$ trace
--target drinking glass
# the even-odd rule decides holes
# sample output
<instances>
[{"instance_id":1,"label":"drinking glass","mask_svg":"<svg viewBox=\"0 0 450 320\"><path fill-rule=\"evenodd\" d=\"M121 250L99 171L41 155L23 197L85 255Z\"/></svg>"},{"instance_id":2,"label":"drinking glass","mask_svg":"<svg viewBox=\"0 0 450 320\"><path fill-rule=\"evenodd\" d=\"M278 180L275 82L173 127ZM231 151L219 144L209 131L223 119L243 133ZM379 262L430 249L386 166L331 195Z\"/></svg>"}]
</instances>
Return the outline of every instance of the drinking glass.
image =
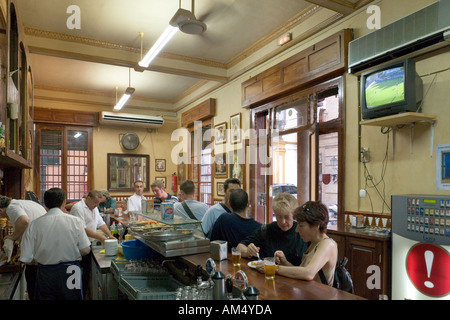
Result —
<instances>
[{"instance_id":1,"label":"drinking glass","mask_svg":"<svg viewBox=\"0 0 450 320\"><path fill-rule=\"evenodd\" d=\"M232 250L232 262L234 267L240 267L241 261L241 252L239 248L235 247L233 247Z\"/></svg>"},{"instance_id":2,"label":"drinking glass","mask_svg":"<svg viewBox=\"0 0 450 320\"><path fill-rule=\"evenodd\" d=\"M265 278L268 280L273 280L275 277L275 261L274 257L265 257L264 260L264 264Z\"/></svg>"}]
</instances>

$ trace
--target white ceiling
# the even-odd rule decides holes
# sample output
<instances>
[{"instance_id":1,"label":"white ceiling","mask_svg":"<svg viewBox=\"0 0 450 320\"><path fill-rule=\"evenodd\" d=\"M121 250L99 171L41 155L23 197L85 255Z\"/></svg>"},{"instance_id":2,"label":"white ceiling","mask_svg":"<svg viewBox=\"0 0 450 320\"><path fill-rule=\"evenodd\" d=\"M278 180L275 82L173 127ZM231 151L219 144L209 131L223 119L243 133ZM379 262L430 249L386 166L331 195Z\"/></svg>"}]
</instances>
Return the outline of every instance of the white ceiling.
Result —
<instances>
[{"instance_id":1,"label":"white ceiling","mask_svg":"<svg viewBox=\"0 0 450 320\"><path fill-rule=\"evenodd\" d=\"M191 10L191 0L34 0L15 0L16 10L25 31L26 39L31 55L34 83L37 88L72 90L76 92L92 91L113 94L117 85L120 95L129 84L136 88L135 97L174 105L187 92L210 81L222 83L227 81L228 71L248 49L285 25L287 21L312 8L314 3L331 4L330 9L346 13L370 1L340 0L327 1L317 0L306 1L300 0L196 0L194 12L198 19L207 24L207 31L200 35L189 35L179 31L164 49L160 57L149 67L155 71L138 72L133 69L140 59L141 39L138 32L143 32L143 55L164 31L180 4L183 9ZM81 15L81 29L68 29L66 23L71 14L66 12L69 5L78 5Z\"/></svg>"}]
</instances>

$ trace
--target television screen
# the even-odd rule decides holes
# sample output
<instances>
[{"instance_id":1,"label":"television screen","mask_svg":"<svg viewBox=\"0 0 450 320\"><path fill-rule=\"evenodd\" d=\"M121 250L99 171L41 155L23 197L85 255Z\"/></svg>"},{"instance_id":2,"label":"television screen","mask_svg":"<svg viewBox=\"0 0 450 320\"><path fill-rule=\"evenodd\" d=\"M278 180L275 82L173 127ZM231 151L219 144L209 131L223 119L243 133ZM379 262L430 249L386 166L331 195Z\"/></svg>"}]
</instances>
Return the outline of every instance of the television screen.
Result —
<instances>
[{"instance_id":1,"label":"television screen","mask_svg":"<svg viewBox=\"0 0 450 320\"><path fill-rule=\"evenodd\" d=\"M397 67L391 68L374 73L368 76L365 83L365 95L367 108L369 109L405 100L405 71L404 66L399 66Z\"/></svg>"}]
</instances>

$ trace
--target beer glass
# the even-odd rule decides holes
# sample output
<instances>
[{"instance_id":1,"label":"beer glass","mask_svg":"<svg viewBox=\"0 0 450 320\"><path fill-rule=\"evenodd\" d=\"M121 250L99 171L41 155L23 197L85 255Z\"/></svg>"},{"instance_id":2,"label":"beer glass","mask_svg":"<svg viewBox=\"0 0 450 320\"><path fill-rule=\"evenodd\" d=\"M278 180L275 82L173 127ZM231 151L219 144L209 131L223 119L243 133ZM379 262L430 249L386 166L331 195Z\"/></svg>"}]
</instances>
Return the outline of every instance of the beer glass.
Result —
<instances>
[{"instance_id":1,"label":"beer glass","mask_svg":"<svg viewBox=\"0 0 450 320\"><path fill-rule=\"evenodd\" d=\"M241 261L241 252L239 248L235 247L233 247L232 250L232 262L234 267L240 267Z\"/></svg>"},{"instance_id":2,"label":"beer glass","mask_svg":"<svg viewBox=\"0 0 450 320\"><path fill-rule=\"evenodd\" d=\"M273 280L275 277L275 261L274 257L265 257L264 260L264 264L265 278L268 280Z\"/></svg>"}]
</instances>

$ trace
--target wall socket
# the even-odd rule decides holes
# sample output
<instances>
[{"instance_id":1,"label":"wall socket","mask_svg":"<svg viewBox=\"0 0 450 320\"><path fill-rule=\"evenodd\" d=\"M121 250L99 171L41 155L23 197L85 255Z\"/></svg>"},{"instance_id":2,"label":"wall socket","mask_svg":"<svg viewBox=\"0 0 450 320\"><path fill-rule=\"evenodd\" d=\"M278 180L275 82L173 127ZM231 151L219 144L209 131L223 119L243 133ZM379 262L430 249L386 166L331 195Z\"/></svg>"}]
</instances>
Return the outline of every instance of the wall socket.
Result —
<instances>
[{"instance_id":1,"label":"wall socket","mask_svg":"<svg viewBox=\"0 0 450 320\"><path fill-rule=\"evenodd\" d=\"M360 160L362 163L366 163L370 161L370 153L369 148L367 148L361 147L360 154Z\"/></svg>"}]
</instances>

